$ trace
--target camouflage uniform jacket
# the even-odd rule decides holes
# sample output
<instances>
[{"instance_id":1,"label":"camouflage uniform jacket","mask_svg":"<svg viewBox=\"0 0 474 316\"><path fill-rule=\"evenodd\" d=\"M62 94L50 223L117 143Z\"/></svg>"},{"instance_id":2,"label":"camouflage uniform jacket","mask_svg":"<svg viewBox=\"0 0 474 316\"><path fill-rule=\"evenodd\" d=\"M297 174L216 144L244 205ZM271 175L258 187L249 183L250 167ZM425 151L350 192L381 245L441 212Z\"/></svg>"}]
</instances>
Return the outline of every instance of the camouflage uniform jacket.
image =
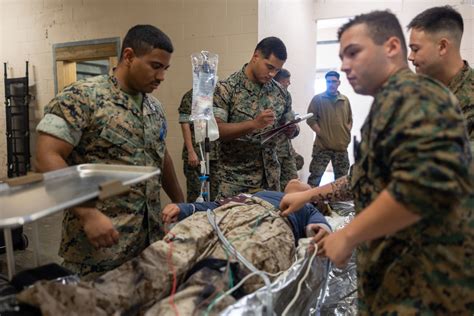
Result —
<instances>
[{"instance_id":1,"label":"camouflage uniform jacket","mask_svg":"<svg viewBox=\"0 0 474 316\"><path fill-rule=\"evenodd\" d=\"M195 151L199 158L201 158L199 146L195 140L194 129L193 124L190 118L192 111L192 94L193 90L191 89L183 95L180 105L178 109L179 115L179 123L181 124L186 123L190 124L191 134L193 147ZM210 142L211 146L210 151L210 160L218 160L218 142L216 141L214 142ZM185 163L188 161L188 151L184 143L182 154L182 158ZM204 146L203 149L204 152Z\"/></svg>"},{"instance_id":2,"label":"camouflage uniform jacket","mask_svg":"<svg viewBox=\"0 0 474 316\"><path fill-rule=\"evenodd\" d=\"M120 90L116 78L112 76L99 76L74 83L65 89L52 100L45 108L45 116L38 126L37 130L57 137L71 143L74 147L66 162L70 165L89 163L99 163L163 167L163 159L165 152L165 139L167 132L166 120L162 106L153 96L147 94L143 98L142 107L138 108L131 98ZM70 211L66 211L64 215L60 255L66 260L77 263L115 267L140 253L147 245L163 236L160 214L160 199L161 177L156 177L133 187L128 195L114 198L97 203L97 208L112 220L112 222L120 234L118 243L110 248L95 249L89 242L77 217ZM59 119L67 124L55 124Z\"/></svg>"},{"instance_id":3,"label":"camouflage uniform jacket","mask_svg":"<svg viewBox=\"0 0 474 316\"><path fill-rule=\"evenodd\" d=\"M291 143L291 139L284 133L279 133L281 134L277 135L275 140L277 148L277 155L279 158L284 157L292 157L292 152L294 151ZM295 115L293 111L286 117L283 118L287 120L290 119L294 119ZM299 133L299 127L300 126L296 125L297 131L293 136L292 138L296 137ZM288 94L290 98L290 106L292 103L291 98L291 94L288 93ZM287 122L280 122L279 125L283 125Z\"/></svg>"},{"instance_id":4,"label":"camouflage uniform jacket","mask_svg":"<svg viewBox=\"0 0 474 316\"><path fill-rule=\"evenodd\" d=\"M252 120L265 109L272 109L275 114L275 124L234 140L220 143L219 176L220 181L250 188L264 188L279 191L280 168L277 157L275 139L262 145L261 138L256 134L275 128L279 122L284 122L292 119L291 99L288 92L274 80L262 85L254 83L248 79L244 72L246 65L241 69L225 80L218 83L214 96L214 113L216 117L227 123L237 123Z\"/></svg>"},{"instance_id":5,"label":"camouflage uniform jacket","mask_svg":"<svg viewBox=\"0 0 474 316\"><path fill-rule=\"evenodd\" d=\"M457 73L453 79L449 82L448 87L453 93L457 98L462 111L466 119L467 127L469 136L471 142L474 142L474 71L469 65L466 60L464 63L464 67Z\"/></svg>"},{"instance_id":6,"label":"camouflage uniform jacket","mask_svg":"<svg viewBox=\"0 0 474 316\"><path fill-rule=\"evenodd\" d=\"M383 190L387 190L393 198L421 217L419 222L394 234L362 244L358 250L358 283L359 307L362 314L411 315L417 312L434 312L438 315L466 314L468 309L474 307L473 266L473 230L463 218L466 214L458 206L473 188L468 172L470 157L467 137L459 108L453 95L444 87L434 80L415 74L404 68L389 78L376 95L369 114L361 130L362 140L355 153L356 161L352 168L350 178L357 213L372 203Z\"/></svg>"}]
</instances>

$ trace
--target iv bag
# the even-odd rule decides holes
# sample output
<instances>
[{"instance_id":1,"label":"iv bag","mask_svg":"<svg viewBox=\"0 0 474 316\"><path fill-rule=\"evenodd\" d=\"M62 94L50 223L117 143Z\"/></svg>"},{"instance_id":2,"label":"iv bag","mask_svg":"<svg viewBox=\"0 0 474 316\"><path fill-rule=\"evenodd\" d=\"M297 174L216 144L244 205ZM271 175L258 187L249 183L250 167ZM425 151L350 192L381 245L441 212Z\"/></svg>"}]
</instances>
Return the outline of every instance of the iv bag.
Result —
<instances>
[{"instance_id":1,"label":"iv bag","mask_svg":"<svg viewBox=\"0 0 474 316\"><path fill-rule=\"evenodd\" d=\"M198 53L191 54L191 58L193 70L193 86L192 109L190 119L193 121L196 143L203 142L207 134L211 141L217 140L219 138L219 134L217 124L213 114L213 96L218 77L217 78L218 55L206 51L202 51Z\"/></svg>"}]
</instances>

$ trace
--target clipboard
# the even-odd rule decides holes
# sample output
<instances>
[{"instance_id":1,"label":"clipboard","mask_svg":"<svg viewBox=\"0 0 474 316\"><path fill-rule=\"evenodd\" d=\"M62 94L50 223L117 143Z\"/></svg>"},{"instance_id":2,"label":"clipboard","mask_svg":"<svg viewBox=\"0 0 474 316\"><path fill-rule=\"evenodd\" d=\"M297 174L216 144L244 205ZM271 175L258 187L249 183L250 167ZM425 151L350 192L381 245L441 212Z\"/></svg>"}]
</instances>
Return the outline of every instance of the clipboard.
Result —
<instances>
[{"instance_id":1,"label":"clipboard","mask_svg":"<svg viewBox=\"0 0 474 316\"><path fill-rule=\"evenodd\" d=\"M261 144L264 144L274 137L282 133L283 132L289 127L299 123L302 121L307 119L313 116L313 113L309 113L299 116L283 125L277 127L265 132L257 134L256 136L258 137L262 137Z\"/></svg>"}]
</instances>

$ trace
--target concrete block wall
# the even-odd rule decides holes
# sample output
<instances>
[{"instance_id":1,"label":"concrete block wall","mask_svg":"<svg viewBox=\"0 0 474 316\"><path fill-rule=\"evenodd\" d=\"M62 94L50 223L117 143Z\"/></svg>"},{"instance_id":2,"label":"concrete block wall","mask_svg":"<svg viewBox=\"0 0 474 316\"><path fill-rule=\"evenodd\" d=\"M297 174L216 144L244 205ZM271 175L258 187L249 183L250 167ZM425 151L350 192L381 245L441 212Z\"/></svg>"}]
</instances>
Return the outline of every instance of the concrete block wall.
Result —
<instances>
[{"instance_id":1,"label":"concrete block wall","mask_svg":"<svg viewBox=\"0 0 474 316\"><path fill-rule=\"evenodd\" d=\"M219 77L224 78L240 68L251 56L257 42L257 0L139 0L133 1L113 0L0 0L0 62L8 62L8 77L23 76L25 59L30 61L31 87L35 95L32 105L31 126L33 131L43 114L43 107L54 97L54 80L52 44L114 37L123 37L128 29L135 24L152 24L160 28L171 37L175 48L170 67L164 82L155 93L164 106L169 123L168 146L184 191L185 187L181 159L182 138L178 121L177 109L182 96L192 85L190 54L203 50L208 50L219 54ZM6 175L5 113L3 107L0 111L0 178ZM4 83L2 70L0 95L2 105L4 98ZM35 136L33 132L32 139L33 150Z\"/></svg>"}]
</instances>

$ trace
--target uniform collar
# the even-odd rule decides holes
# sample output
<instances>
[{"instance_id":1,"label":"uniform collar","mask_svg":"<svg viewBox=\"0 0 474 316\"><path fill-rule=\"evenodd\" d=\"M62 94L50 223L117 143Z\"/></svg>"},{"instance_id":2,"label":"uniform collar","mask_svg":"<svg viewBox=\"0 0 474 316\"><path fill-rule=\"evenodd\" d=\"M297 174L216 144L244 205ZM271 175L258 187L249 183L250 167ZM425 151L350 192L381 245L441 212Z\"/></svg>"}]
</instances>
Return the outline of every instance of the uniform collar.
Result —
<instances>
[{"instance_id":1,"label":"uniform collar","mask_svg":"<svg viewBox=\"0 0 474 316\"><path fill-rule=\"evenodd\" d=\"M122 106L128 109L129 110L136 110L134 105L134 101L130 98L128 94L121 90L117 79L114 75L109 75L108 78L110 84L111 82L111 97L112 97L115 104L118 105ZM145 103L145 99L147 98L147 94L144 94L142 104Z\"/></svg>"},{"instance_id":2,"label":"uniform collar","mask_svg":"<svg viewBox=\"0 0 474 316\"><path fill-rule=\"evenodd\" d=\"M248 90L255 93L259 93L259 92L268 90L271 86L273 80L270 80L269 82L262 85L257 83L255 83L249 79L245 73L245 69L248 64L247 62L238 73L239 78L243 83L244 87Z\"/></svg>"},{"instance_id":3,"label":"uniform collar","mask_svg":"<svg viewBox=\"0 0 474 316\"><path fill-rule=\"evenodd\" d=\"M456 92L469 77L471 75L471 71L472 71L467 61L464 60L464 65L452 79L448 84L448 88L454 93Z\"/></svg>"}]
</instances>

